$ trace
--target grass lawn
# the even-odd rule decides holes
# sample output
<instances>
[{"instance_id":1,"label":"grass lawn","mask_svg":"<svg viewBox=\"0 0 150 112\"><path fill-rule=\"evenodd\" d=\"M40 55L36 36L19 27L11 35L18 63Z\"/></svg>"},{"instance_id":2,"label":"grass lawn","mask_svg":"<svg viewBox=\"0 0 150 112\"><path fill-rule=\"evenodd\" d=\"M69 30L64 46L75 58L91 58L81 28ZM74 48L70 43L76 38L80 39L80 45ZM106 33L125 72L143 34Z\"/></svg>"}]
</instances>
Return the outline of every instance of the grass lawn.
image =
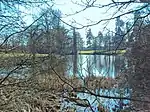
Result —
<instances>
[{"instance_id":1,"label":"grass lawn","mask_svg":"<svg viewBox=\"0 0 150 112\"><path fill-rule=\"evenodd\" d=\"M115 50L111 51L101 50L87 50L85 51L78 51L79 54L88 54L99 53L110 54L108 53L112 54L110 53L115 53ZM122 54L126 53L126 50L116 50L117 55L118 54Z\"/></svg>"},{"instance_id":2,"label":"grass lawn","mask_svg":"<svg viewBox=\"0 0 150 112\"><path fill-rule=\"evenodd\" d=\"M34 56L32 54L28 53L5 53L1 52L0 55L1 59L3 56L3 58L12 57L25 57L23 56L27 57ZM36 57L43 57L48 56L48 54L35 54Z\"/></svg>"},{"instance_id":3,"label":"grass lawn","mask_svg":"<svg viewBox=\"0 0 150 112\"><path fill-rule=\"evenodd\" d=\"M3 56L3 58L18 57L27 57L34 56L30 53L19 53L15 52L14 54L14 52L8 53L0 52L0 58L2 58ZM78 51L79 54L86 54L84 55L88 54L86 55L95 54L93 53L102 54L100 53L105 54L110 54L115 53L115 50L111 51L101 50L84 50L82 51ZM126 50L117 50L116 53L118 54L122 54L126 53ZM36 57L43 57L48 56L48 54L35 54Z\"/></svg>"}]
</instances>

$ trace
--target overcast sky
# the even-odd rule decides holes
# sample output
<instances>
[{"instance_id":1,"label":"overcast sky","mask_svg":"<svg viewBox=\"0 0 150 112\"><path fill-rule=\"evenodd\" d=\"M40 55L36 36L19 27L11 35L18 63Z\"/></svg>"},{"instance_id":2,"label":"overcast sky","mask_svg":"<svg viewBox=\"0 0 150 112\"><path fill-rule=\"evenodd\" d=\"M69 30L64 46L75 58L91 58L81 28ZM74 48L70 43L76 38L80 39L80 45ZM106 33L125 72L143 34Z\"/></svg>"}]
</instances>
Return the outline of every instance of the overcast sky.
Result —
<instances>
[{"instance_id":1,"label":"overcast sky","mask_svg":"<svg viewBox=\"0 0 150 112\"><path fill-rule=\"evenodd\" d=\"M127 12L128 10L132 10L135 5L136 7L138 4L133 5L130 5L126 8L125 8L119 12L118 9L113 8L107 12L106 12L108 8L98 9L100 8L90 8L78 14L76 14L72 16L70 16L63 18L64 21L70 24L74 21L74 20L80 24L85 25L89 24L91 21L91 20L95 22L106 18L111 18L114 12L117 15ZM76 4L72 3L72 1L75 2L80 3L81 0L55 0L55 7L61 10L63 14L70 14L74 13L83 9L85 7L80 6ZM106 25L103 21L103 23L101 23L92 27L90 27L94 36L97 36L98 32L101 31L106 33L106 29L104 32L103 30ZM108 23L107 28L110 30L114 31L115 29L115 20L112 20ZM107 4L111 2L111 0L97 0L97 4L101 4L102 5ZM82 37L85 38L86 33L88 29L85 29L85 28L81 30L78 30L81 34ZM132 15L128 15L121 18L122 19L124 19L124 21L128 21L129 19L133 18ZM75 26L80 27L82 26L76 24ZM120 0L123 1L129 1L127 0ZM82 0L85 1L87 0Z\"/></svg>"},{"instance_id":2,"label":"overcast sky","mask_svg":"<svg viewBox=\"0 0 150 112\"><path fill-rule=\"evenodd\" d=\"M128 8L124 8L121 12L117 11L118 9L113 8L107 12L105 11L109 8L98 9L100 8L91 8L87 9L84 11L80 13L76 14L72 16L67 16L64 14L72 14L83 9L85 7L80 6L76 4L72 3L72 1L75 2L80 3L81 0L54 0L55 3L54 8L59 8L62 13L63 18L62 19L67 23L72 24L72 20L73 21L75 21L80 24L85 25L89 24L91 21L95 22L103 19L112 17L113 13L117 12L116 13L116 15L118 15L132 9L134 7L132 6L128 6ZM106 31L107 30L103 31L104 29L103 28L107 25L104 23L105 22L101 23L92 27L90 27L94 36L98 36L97 35L99 31L106 32ZM109 30L114 31L115 29L115 20L112 20L108 23L107 27ZM78 30L83 38L85 39L85 36L88 29L84 28L85 29ZM107 4L111 2L111 0L97 0L97 4ZM38 13L38 10L36 9L28 10L22 9L24 10L28 13L33 12L34 14ZM130 15L122 17L122 18L125 21L129 19L131 15ZM30 23L31 23L31 17L28 16L24 19ZM80 25L74 24L76 27L81 27ZM128 1L126 0L125 0L123 1ZM86 0L82 0L84 1ZM124 0L120 0L122 1Z\"/></svg>"},{"instance_id":3,"label":"overcast sky","mask_svg":"<svg viewBox=\"0 0 150 112\"><path fill-rule=\"evenodd\" d=\"M106 9L101 10L97 8L91 8L89 9L88 9L78 14L72 15L74 16L66 16L63 20L70 24L72 24L72 21L75 21L80 24L85 25L86 25L92 22L95 22L103 18L105 18L109 16L110 14L110 12L106 14ZM55 7L56 7L61 10L63 14L72 14L83 9L84 7L77 5L71 2L71 0L55 0L56 4ZM104 25L105 27L104 23L102 24L100 24L93 27L90 28L92 28L92 32L94 36L97 36L98 32L103 30ZM81 30L77 30L81 33L82 37L86 37L85 36L87 29L83 29ZM110 2L110 0L100 0L98 1L102 4L106 4ZM115 21L111 22L111 26L109 23L108 27L110 28L114 28L115 26L114 22ZM78 1L76 2L80 3L80 0L72 0L73 2ZM76 24L75 26L80 27L82 26Z\"/></svg>"}]
</instances>

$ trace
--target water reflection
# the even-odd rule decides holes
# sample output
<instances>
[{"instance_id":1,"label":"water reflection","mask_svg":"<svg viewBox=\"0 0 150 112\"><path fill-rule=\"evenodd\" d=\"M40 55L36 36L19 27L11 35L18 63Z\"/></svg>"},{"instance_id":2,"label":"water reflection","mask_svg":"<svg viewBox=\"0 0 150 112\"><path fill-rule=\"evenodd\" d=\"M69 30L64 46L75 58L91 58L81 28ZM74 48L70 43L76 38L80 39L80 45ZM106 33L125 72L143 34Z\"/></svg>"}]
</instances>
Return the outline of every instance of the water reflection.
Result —
<instances>
[{"instance_id":1,"label":"water reflection","mask_svg":"<svg viewBox=\"0 0 150 112\"><path fill-rule=\"evenodd\" d=\"M129 106L128 103L129 105L129 100L115 99L108 98L98 97L91 95L83 93L79 93L78 96L79 98L83 99L87 99L90 103L94 111L95 112L99 112L98 110L99 106L103 107L101 106L106 107L104 108L110 111L108 112L115 112L120 109L120 110L123 109L127 108ZM103 96L119 97L130 97L130 90L128 88L122 89L117 89L114 88L110 89L101 89L100 91L98 90L97 89L96 94L98 94L102 96L105 95ZM79 107L78 105L77 110L79 112L80 112L84 110L84 111L89 112L92 110L88 107L88 108Z\"/></svg>"},{"instance_id":2,"label":"water reflection","mask_svg":"<svg viewBox=\"0 0 150 112\"><path fill-rule=\"evenodd\" d=\"M78 66L77 71L78 69L77 75L82 79L87 76L100 76L114 78L127 67L127 62L124 56L119 55L115 56L101 55L78 55L78 59L77 64ZM87 99L90 103L95 112L99 112L98 110L98 106L101 105L102 105L111 112L117 111L112 109L124 109L125 106L127 106L128 106L129 101L125 100L115 99L111 99L96 97L89 94L82 93L78 93L78 97L81 99ZM119 97L130 97L130 93L128 88L124 88L120 90L119 88L115 88L105 89L97 88L97 89L93 91L97 94L98 94L106 96ZM73 71L73 56L68 56L68 69L67 74L72 75ZM77 112L85 111L86 112L90 112L90 108L86 108L80 107L77 106ZM126 105L124 106L122 104Z\"/></svg>"},{"instance_id":3,"label":"water reflection","mask_svg":"<svg viewBox=\"0 0 150 112\"><path fill-rule=\"evenodd\" d=\"M78 67L78 72L77 72L79 76L85 77L86 76L98 76L111 77L113 78L120 72L125 68L125 58L122 56L116 56L100 55L78 55L78 59L77 63ZM66 72L70 75L72 75L73 69L73 60L72 56L69 56L68 68L68 72Z\"/></svg>"}]
</instances>

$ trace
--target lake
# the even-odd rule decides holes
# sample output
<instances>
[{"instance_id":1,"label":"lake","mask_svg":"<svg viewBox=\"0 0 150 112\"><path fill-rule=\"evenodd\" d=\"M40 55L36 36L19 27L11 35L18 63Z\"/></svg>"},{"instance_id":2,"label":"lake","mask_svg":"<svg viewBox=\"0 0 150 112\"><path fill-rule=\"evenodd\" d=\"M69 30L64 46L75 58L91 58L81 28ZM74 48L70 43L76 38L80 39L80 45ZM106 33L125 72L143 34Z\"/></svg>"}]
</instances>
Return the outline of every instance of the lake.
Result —
<instances>
[{"instance_id":1,"label":"lake","mask_svg":"<svg viewBox=\"0 0 150 112\"><path fill-rule=\"evenodd\" d=\"M94 75L95 76L101 76L114 78L121 72L125 69L127 65L127 61L125 57L120 55L121 56L117 55L110 56L106 55L78 55L77 62L77 75L80 76L85 77L90 75L90 76ZM73 72L73 55L69 55L71 56L68 56L68 60L67 71L68 74L72 74Z\"/></svg>"},{"instance_id":2,"label":"lake","mask_svg":"<svg viewBox=\"0 0 150 112\"><path fill-rule=\"evenodd\" d=\"M118 76L120 72L122 72L126 69L127 65L127 60L124 56L118 55L111 55L113 56L105 55L79 55L78 54L76 63L77 67L77 71L76 74L79 78L83 79L87 77L88 76L93 76L110 78L114 79ZM129 101L125 100L123 100L117 99L119 100L113 99L109 99L96 97L92 95L84 93L78 93L77 96L78 98L83 99L87 99L95 112L98 112L98 106L101 105L111 112L113 112L113 109L121 109L125 108L125 106L121 106L123 105L121 104L128 105ZM92 92L95 92L97 94L109 96L118 97L130 97L130 90L127 88L121 88L123 89L115 88L111 88L107 89L101 88L97 88ZM73 66L74 61L73 59L74 55L67 55L66 57L65 55L66 70L65 70L67 75L72 76L73 74ZM66 103L68 102L64 102L62 105L63 107L70 106L75 108L77 112L83 112L81 111L89 112L91 111L90 108L87 108L74 105L74 103L72 102ZM11 76L21 77L25 75L22 74L26 74L30 73L31 70L29 68L25 67L22 69L18 70L18 71L13 73ZM6 75L11 70L0 69L1 75ZM48 69L49 67L45 65L43 67L44 61L40 66L44 71L44 69Z\"/></svg>"},{"instance_id":3,"label":"lake","mask_svg":"<svg viewBox=\"0 0 150 112\"><path fill-rule=\"evenodd\" d=\"M88 76L107 77L114 79L122 72L126 69L127 65L127 60L124 56L120 55L111 55L113 56L107 55L78 55L77 58L77 74L76 74L79 78L83 79ZM128 107L129 101L127 100L120 100L104 98L99 98L89 94L83 93L78 93L77 96L81 99L86 99L89 101L95 112L98 112L98 106L101 105L111 112L115 112L118 109L124 109ZM118 97L130 97L130 92L131 92L129 88L121 88L123 89L117 88L112 88L108 89L100 88L102 89L97 88L94 92L97 94L109 96ZM68 56L67 74L72 75L73 73L73 55L69 55L71 56ZM77 112L81 112L83 111L87 112L91 111L90 108L84 108L79 106L75 106ZM71 104L67 104L65 105L69 105ZM71 106L73 105L72 103Z\"/></svg>"}]
</instances>

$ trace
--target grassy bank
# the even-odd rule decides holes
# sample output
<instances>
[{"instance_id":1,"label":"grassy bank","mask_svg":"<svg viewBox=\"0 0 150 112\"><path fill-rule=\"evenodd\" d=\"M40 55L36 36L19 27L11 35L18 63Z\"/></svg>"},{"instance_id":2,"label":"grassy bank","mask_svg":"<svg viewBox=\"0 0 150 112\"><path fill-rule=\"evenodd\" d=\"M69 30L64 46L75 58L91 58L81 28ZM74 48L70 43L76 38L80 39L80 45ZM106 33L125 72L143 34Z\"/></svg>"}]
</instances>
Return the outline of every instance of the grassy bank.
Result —
<instances>
[{"instance_id":1,"label":"grassy bank","mask_svg":"<svg viewBox=\"0 0 150 112\"><path fill-rule=\"evenodd\" d=\"M13 53L12 52L8 53L5 53L1 52L0 55L0 57L4 57L5 58L10 57L14 57L18 56L19 57L23 56L28 57L32 56L34 54L28 53L15 53L17 52ZM48 56L48 54L35 54L36 57L43 57Z\"/></svg>"},{"instance_id":2,"label":"grassy bank","mask_svg":"<svg viewBox=\"0 0 150 112\"><path fill-rule=\"evenodd\" d=\"M95 54L100 55L111 55L118 54L122 54L126 53L126 50L115 50L117 51L113 50L112 51L104 50L82 50L77 52L79 53L77 54L86 55L91 55ZM1 59L3 56L3 58L12 57L23 57L21 56L29 57L34 55L30 53L16 53L18 52L13 53L9 52L11 53L7 53L1 52L0 55ZM36 53L35 56L38 57L44 57L49 55L47 54L40 54Z\"/></svg>"},{"instance_id":3,"label":"grassy bank","mask_svg":"<svg viewBox=\"0 0 150 112\"><path fill-rule=\"evenodd\" d=\"M92 54L105 55L118 54L122 54L126 53L126 50L115 50L117 51L113 50L112 51L100 50L85 50L83 51L78 51L79 54L92 55Z\"/></svg>"}]
</instances>

